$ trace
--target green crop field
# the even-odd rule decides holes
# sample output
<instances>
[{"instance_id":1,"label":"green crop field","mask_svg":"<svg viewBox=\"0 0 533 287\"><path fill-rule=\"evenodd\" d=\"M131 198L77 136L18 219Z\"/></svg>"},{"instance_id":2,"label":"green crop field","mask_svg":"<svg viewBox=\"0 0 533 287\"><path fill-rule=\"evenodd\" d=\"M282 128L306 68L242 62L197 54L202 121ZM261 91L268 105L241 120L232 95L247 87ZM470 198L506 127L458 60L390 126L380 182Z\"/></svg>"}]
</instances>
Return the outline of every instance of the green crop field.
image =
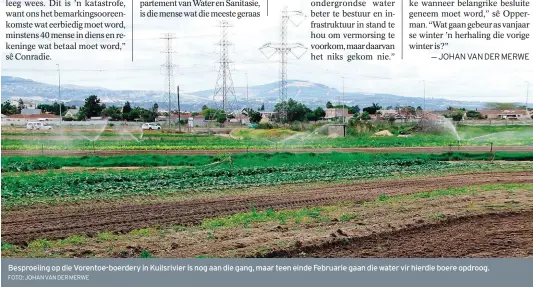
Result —
<instances>
[{"instance_id":1,"label":"green crop field","mask_svg":"<svg viewBox=\"0 0 533 287\"><path fill-rule=\"evenodd\" d=\"M160 170L153 169L139 170L63 172L29 173L12 172L4 174L2 178L2 199L5 206L27 203L38 202L40 198L54 198L60 201L65 198L90 199L136 195L147 195L173 193L182 191L209 192L224 189L322 181L355 180L373 179L387 177L393 175L412 175L453 170L481 170L493 168L489 163L469 162L450 163L449 160L488 160L496 157L487 154L449 153L438 155L338 153L324 154L294 154L290 153L268 154L252 154L211 156L174 156L167 159L175 165L194 166L187 169L172 168ZM59 157L21 157L9 158L7 162L2 161L2 169L12 171L15 166L23 170L30 170L22 166L37 163L49 162L58 166L119 166L124 164L132 166L131 162L124 163L125 157L110 157L103 161L98 157L88 157L63 159ZM533 153L497 153L497 159L526 160L533 160ZM138 155L139 165L151 165L161 159L156 156Z\"/></svg>"},{"instance_id":2,"label":"green crop field","mask_svg":"<svg viewBox=\"0 0 533 287\"><path fill-rule=\"evenodd\" d=\"M394 137L377 137L369 133L359 133L353 132L344 138L328 138L327 136L311 132L299 132L279 129L269 130L254 130L250 129L238 130L233 133L233 137L226 137L211 135L192 135L153 133L117 139L120 134L110 132L105 132L99 137L93 134L84 137L76 136L62 135L56 139L51 139L52 133L38 133L34 134L26 132L3 134L2 149L7 150L151 150L206 150L229 149L265 149L288 148L356 148L405 147L427 147L467 145L474 146L488 146L492 144L500 146L533 146L533 127L525 126L495 127L482 127L460 126L456 130L460 138L451 133L433 133L415 132L404 137L397 136L398 130L393 130ZM9 138L16 135L20 137Z\"/></svg>"}]
</instances>

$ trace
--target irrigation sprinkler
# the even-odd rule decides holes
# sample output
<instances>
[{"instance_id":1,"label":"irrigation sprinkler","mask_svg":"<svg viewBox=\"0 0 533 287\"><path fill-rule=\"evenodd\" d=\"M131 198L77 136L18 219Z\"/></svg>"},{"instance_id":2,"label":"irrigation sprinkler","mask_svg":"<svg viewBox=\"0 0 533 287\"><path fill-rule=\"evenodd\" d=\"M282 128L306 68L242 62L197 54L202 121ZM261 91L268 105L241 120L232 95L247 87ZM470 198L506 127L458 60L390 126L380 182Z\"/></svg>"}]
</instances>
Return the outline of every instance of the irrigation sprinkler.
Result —
<instances>
[{"instance_id":1,"label":"irrigation sprinkler","mask_svg":"<svg viewBox=\"0 0 533 287\"><path fill-rule=\"evenodd\" d=\"M490 153L493 154L493 142L491 142L491 146Z\"/></svg>"},{"instance_id":2,"label":"irrigation sprinkler","mask_svg":"<svg viewBox=\"0 0 533 287\"><path fill-rule=\"evenodd\" d=\"M44 144L42 144L41 147L41 155L44 156Z\"/></svg>"},{"instance_id":3,"label":"irrigation sprinkler","mask_svg":"<svg viewBox=\"0 0 533 287\"><path fill-rule=\"evenodd\" d=\"M95 141L92 141L93 151L94 155L96 153L95 148Z\"/></svg>"}]
</instances>

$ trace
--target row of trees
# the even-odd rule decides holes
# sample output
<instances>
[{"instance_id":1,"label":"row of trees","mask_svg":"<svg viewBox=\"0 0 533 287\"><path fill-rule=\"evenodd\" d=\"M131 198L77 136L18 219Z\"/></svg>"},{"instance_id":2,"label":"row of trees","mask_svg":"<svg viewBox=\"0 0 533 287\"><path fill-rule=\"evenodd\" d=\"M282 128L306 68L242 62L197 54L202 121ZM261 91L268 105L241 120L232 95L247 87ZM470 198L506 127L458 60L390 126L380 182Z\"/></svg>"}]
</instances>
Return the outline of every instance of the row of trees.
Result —
<instances>
[{"instance_id":1,"label":"row of trees","mask_svg":"<svg viewBox=\"0 0 533 287\"><path fill-rule=\"evenodd\" d=\"M274 111L279 114L284 109L287 113L286 122L293 122L298 121L302 122L317 121L325 117L326 113L322 107L318 107L314 110L309 109L307 106L292 99L287 100L289 101L276 104ZM370 120L372 115L378 114L378 111L384 109L379 103L373 103L371 106L363 108L361 113L360 106L333 105L329 100L326 104L326 109L331 109L336 108L340 109L344 108L348 110L348 113L354 115L354 119L365 120ZM396 107L396 109L399 113L416 115L421 113L422 109L420 106L416 108L410 106L408 107ZM392 110L392 105L386 108Z\"/></svg>"}]
</instances>

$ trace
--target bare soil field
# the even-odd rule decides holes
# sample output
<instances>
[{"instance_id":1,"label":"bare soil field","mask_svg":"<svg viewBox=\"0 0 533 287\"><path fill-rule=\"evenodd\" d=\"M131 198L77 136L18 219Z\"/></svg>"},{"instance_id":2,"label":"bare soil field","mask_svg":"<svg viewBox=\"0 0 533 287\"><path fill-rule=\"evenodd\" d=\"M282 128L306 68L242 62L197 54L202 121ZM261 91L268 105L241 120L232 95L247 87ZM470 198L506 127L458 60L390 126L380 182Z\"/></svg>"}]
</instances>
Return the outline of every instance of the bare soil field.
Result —
<instances>
[{"instance_id":1,"label":"bare soil field","mask_svg":"<svg viewBox=\"0 0 533 287\"><path fill-rule=\"evenodd\" d=\"M432 242L435 236L420 240L416 238L416 231L428 235L426 231L463 222L485 216L516 214L525 214L533 211L533 185L495 185L469 186L466 192L434 194L430 196L402 196L383 201L377 200L361 203L346 203L319 208L317 217L291 218L280 221L278 217L272 217L266 221L258 221L247 224L232 224L223 226L206 224L191 227L175 226L168 228L149 228L118 235L106 233L93 237L76 238L69 240L48 241L45 246L36 241L27 248L19 248L1 252L6 257L138 257L143 249L157 257L170 258L213 257L283 257L330 256L325 250L336 250L333 256L358 257L387 256L387 252L375 253L375 251L386 251L383 246L386 241L377 238L388 238L394 234L412 234L412 238L403 236L402 240L411 239L412 256L424 257L441 256L438 252L442 241ZM494 226L487 228L481 223L485 235L493 238L491 243L469 248L473 243L486 241L468 237L471 230L467 228L454 229L449 238L443 238L445 247L463 251L450 254L465 257L533 257L533 251L530 247L531 239L525 232L531 233L531 229L518 230L520 222L532 219L517 217L509 218L508 224L498 229L501 223L493 218ZM357 248L357 242L367 242L366 251L352 256L349 251ZM443 253L449 250L440 249ZM474 230L478 227L470 225Z\"/></svg>"},{"instance_id":2,"label":"bare soil field","mask_svg":"<svg viewBox=\"0 0 533 287\"><path fill-rule=\"evenodd\" d=\"M269 257L282 257L357 258L365 257L380 258L443 258L488 257L492 258L505 257L533 257L533 211L518 212L492 213L455 218L434 224L417 226L396 231L385 232L361 237L356 237L345 240L326 243L321 245L286 251L277 251L264 256Z\"/></svg>"},{"instance_id":3,"label":"bare soil field","mask_svg":"<svg viewBox=\"0 0 533 287\"><path fill-rule=\"evenodd\" d=\"M196 224L206 219L243 212L248 212L252 207L258 210L265 210L271 208L278 210L321 206L347 202L360 202L374 200L383 194L390 196L414 193L456 187L496 183L501 184L514 184L533 183L533 172L499 172L495 173L456 175L398 180L391 180L296 191L289 193L228 195L215 198L185 200L176 202L142 203L138 204L130 202L126 199L121 203L108 204L99 202L81 201L76 205L45 205L22 207L12 210L2 211L2 236L3 241L25 245L32 240L42 238L51 239L59 239L74 235L82 234L92 236L100 232L124 233L136 229L148 227L171 225L187 225Z\"/></svg>"},{"instance_id":4,"label":"bare soil field","mask_svg":"<svg viewBox=\"0 0 533 287\"><path fill-rule=\"evenodd\" d=\"M471 152L491 152L491 147L475 146L456 146L452 147L425 147L371 148L305 148L283 149L229 149L207 150L2 150L2 156L37 156L41 155L54 156L76 156L91 155L106 156L123 155L146 154L177 155L208 155L231 154L241 154L250 152L261 153L289 152L294 153L321 153L342 152L351 153L356 152L379 153L443 153L452 151ZM499 146L493 148L492 152L533 152L533 146Z\"/></svg>"}]
</instances>

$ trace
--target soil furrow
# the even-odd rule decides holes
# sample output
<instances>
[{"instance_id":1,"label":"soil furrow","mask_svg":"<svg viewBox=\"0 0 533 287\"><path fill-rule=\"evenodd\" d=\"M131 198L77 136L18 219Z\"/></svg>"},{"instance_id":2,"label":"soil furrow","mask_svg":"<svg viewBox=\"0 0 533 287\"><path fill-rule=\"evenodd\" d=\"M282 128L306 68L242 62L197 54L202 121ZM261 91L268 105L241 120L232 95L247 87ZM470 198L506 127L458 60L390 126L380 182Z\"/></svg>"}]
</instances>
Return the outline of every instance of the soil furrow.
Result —
<instances>
[{"instance_id":1,"label":"soil furrow","mask_svg":"<svg viewBox=\"0 0 533 287\"><path fill-rule=\"evenodd\" d=\"M159 225L181 225L196 224L205 219L221 216L250 211L252 206L257 210L297 208L311 207L346 202L358 202L374 200L382 194L392 195L408 194L452 187L498 183L504 184L511 183L533 183L533 172L511 172L503 173L473 174L402 180L365 183L318 189L314 189L285 193L222 196L218 198L185 200L181 202L136 204L116 204L112 206L100 206L90 201L80 202L79 206L63 209L57 206L50 206L52 213L46 213L46 209L32 212L31 206L21 210L4 212L2 219L2 233L4 241L22 244L37 238L58 239L77 234L83 234L92 235L99 232L110 231L117 231L124 232L135 229Z\"/></svg>"},{"instance_id":2,"label":"soil furrow","mask_svg":"<svg viewBox=\"0 0 533 287\"><path fill-rule=\"evenodd\" d=\"M515 212L493 213L462 217L445 220L435 224L429 224L366 236L347 238L326 242L316 245L277 251L265 254L261 257L301 257L324 258L456 258L479 257L485 258L512 257L533 257L533 211L525 211L523 212Z\"/></svg>"}]
</instances>

